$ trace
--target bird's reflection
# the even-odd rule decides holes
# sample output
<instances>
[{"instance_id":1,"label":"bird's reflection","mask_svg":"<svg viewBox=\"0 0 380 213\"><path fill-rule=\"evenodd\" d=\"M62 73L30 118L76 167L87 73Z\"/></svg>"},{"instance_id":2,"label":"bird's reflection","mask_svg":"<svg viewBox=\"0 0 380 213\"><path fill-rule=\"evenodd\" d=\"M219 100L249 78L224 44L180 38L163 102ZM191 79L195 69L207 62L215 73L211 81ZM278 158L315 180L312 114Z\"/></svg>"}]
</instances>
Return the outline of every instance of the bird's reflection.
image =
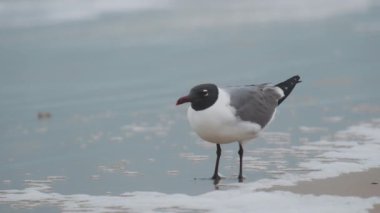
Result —
<instances>
[{"instance_id":1,"label":"bird's reflection","mask_svg":"<svg viewBox=\"0 0 380 213\"><path fill-rule=\"evenodd\" d=\"M222 184L224 179L227 179L222 177L221 178L213 179L211 177L211 180L213 180L214 189L216 190L220 190L221 189L220 187ZM243 183L245 179L244 177L242 178L238 178L238 181L239 183Z\"/></svg>"}]
</instances>

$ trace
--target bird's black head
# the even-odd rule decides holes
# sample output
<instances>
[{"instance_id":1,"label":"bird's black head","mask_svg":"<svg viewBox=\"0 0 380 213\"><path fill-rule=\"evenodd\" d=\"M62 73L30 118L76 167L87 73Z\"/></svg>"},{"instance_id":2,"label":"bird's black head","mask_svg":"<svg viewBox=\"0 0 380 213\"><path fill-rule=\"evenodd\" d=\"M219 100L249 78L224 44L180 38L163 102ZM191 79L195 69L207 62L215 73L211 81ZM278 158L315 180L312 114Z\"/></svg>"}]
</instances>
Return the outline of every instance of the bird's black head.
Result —
<instances>
[{"instance_id":1,"label":"bird's black head","mask_svg":"<svg viewBox=\"0 0 380 213\"><path fill-rule=\"evenodd\" d=\"M212 84L200 84L200 85L193 87L190 92L189 95L179 98L176 105L178 105L189 102L191 103L191 107L195 110L198 111L206 109L211 106L215 103L218 97L218 89L216 85Z\"/></svg>"}]
</instances>

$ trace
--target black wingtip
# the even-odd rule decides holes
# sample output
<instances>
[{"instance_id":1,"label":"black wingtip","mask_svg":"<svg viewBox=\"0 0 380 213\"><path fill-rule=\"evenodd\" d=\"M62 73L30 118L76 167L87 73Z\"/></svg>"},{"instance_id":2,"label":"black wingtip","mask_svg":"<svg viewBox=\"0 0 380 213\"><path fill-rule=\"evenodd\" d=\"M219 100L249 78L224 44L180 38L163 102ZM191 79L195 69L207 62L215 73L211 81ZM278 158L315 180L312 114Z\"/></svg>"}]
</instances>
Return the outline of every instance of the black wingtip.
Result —
<instances>
[{"instance_id":1,"label":"black wingtip","mask_svg":"<svg viewBox=\"0 0 380 213\"><path fill-rule=\"evenodd\" d=\"M296 83L299 83L303 81L300 80L300 76L298 75L296 75L294 76L287 80L287 81L290 80Z\"/></svg>"},{"instance_id":2,"label":"black wingtip","mask_svg":"<svg viewBox=\"0 0 380 213\"><path fill-rule=\"evenodd\" d=\"M284 97L278 100L278 105L280 105L287 97L291 92L296 85L297 84L301 82L302 82L299 75L295 75L287 80L276 85L278 87L282 89L284 93Z\"/></svg>"}]
</instances>

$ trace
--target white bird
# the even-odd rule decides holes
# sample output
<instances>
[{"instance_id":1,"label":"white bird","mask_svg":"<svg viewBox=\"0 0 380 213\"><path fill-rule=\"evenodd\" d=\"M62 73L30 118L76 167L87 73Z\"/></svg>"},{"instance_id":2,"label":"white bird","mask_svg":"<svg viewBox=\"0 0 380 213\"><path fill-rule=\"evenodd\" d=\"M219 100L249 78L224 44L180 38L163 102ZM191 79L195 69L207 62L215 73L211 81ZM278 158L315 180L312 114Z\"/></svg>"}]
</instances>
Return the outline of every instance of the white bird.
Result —
<instances>
[{"instance_id":1,"label":"white bird","mask_svg":"<svg viewBox=\"0 0 380 213\"><path fill-rule=\"evenodd\" d=\"M202 139L208 142L215 143L217 147L217 157L214 172L212 178L217 183L221 178L218 172L221 149L220 144L223 144L235 142L239 142L239 150L240 164L238 177L239 181L243 180L242 168L243 150L242 143L252 139L258 136L258 134L273 118L277 108L287 97L291 92L297 83L301 82L300 77L296 75L287 80L276 85L265 84L223 88L219 87L214 84L201 84L196 86L191 89L189 94L178 99L176 106L190 101L191 105L187 112L187 117L191 127Z\"/></svg>"}]
</instances>

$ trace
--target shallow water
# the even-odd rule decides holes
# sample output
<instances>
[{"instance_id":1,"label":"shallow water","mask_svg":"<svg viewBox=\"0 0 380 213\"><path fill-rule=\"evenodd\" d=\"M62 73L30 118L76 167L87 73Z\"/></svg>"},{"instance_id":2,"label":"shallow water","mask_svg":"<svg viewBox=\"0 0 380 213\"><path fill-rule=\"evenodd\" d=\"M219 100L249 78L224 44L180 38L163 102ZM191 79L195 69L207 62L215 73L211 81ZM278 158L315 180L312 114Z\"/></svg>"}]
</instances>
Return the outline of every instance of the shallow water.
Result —
<instances>
[{"instance_id":1,"label":"shallow water","mask_svg":"<svg viewBox=\"0 0 380 213\"><path fill-rule=\"evenodd\" d=\"M278 178L282 174L310 174L310 170L301 164L327 151L322 148L299 150L295 148L315 141L334 140L336 132L380 116L380 95L376 93L380 74L380 11L378 1L347 1L344 7L338 2L332 1L326 5L309 1L290 1L278 8L270 4L240 2L233 6L226 1L214 8L210 2L205 4L166 1L159 5L147 2L143 5L132 5L110 0L108 5L88 7L91 3L81 0L82 11L75 11L73 6L59 7L44 0L33 6L26 1L16 4L9 1L1 1L0 22L0 100L0 190L23 189L40 184L50 187L47 191L67 195L82 194L108 196L137 191L145 191L199 195L216 189L212 182L204 179L211 176L215 159L215 146L202 141L192 133L186 119L186 107L174 107L177 98L187 93L192 86L199 83L212 82L222 85L235 85L282 81L295 74L299 74L303 81L279 108L276 118L261 137L246 145L245 169L246 183L252 183L265 178ZM238 169L237 144L222 146L221 172L226 178L218 189L230 189L237 181L234 177ZM61 205L45 203L28 211L49 212ZM51 112L51 118L38 119L38 112ZM4 213L13 209L5 202L0 208ZM353 138L361 143L365 138ZM335 147L327 147L328 152ZM17 211L25 211L17 206Z\"/></svg>"}]
</instances>

